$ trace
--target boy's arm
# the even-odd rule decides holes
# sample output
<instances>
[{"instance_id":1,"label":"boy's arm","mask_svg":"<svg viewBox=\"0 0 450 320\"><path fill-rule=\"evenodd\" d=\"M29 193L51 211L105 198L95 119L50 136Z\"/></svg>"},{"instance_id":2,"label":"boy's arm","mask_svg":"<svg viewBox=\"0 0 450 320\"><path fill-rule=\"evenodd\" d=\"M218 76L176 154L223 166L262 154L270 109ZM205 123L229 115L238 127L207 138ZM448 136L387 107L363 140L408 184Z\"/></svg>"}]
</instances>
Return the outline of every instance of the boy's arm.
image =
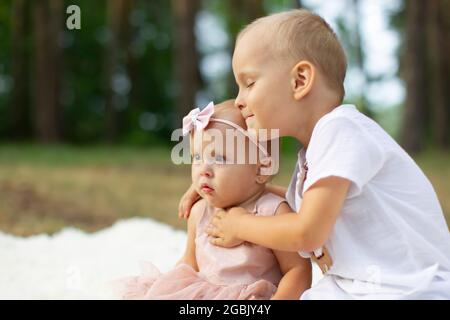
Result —
<instances>
[{"instance_id":1,"label":"boy's arm","mask_svg":"<svg viewBox=\"0 0 450 320\"><path fill-rule=\"evenodd\" d=\"M227 247L229 243L235 243L237 239L253 243L276 250L289 251L301 251L310 252L322 246L328 238L339 214L349 189L351 182L346 179L333 176L319 180L305 192L299 214L289 213L278 216L263 217L246 214L245 210L241 208L234 208L226 212L218 212L212 220L212 225L206 230L212 238L210 242L216 245Z\"/></svg>"},{"instance_id":2,"label":"boy's arm","mask_svg":"<svg viewBox=\"0 0 450 320\"><path fill-rule=\"evenodd\" d=\"M298 300L304 291L311 287L312 277L312 268L310 259L301 258L299 254L295 252L279 251L275 250L274 253L277 258L283 276L274 295L271 299L274 300ZM286 203L282 203L275 214L281 214L288 213L292 211L290 207Z\"/></svg>"},{"instance_id":3,"label":"boy's arm","mask_svg":"<svg viewBox=\"0 0 450 320\"><path fill-rule=\"evenodd\" d=\"M176 264L177 265L184 263L189 264L192 268L198 272L198 267L195 252L195 247L196 227L198 222L201 217L202 213L202 209L204 208L203 200L202 200L195 203L192 208L191 213L188 219L187 234L187 242L185 252L183 256Z\"/></svg>"},{"instance_id":4,"label":"boy's arm","mask_svg":"<svg viewBox=\"0 0 450 320\"><path fill-rule=\"evenodd\" d=\"M269 184L267 185L266 186L266 190L269 192L279 196L283 198L287 197L286 196L287 188L281 186Z\"/></svg>"}]
</instances>

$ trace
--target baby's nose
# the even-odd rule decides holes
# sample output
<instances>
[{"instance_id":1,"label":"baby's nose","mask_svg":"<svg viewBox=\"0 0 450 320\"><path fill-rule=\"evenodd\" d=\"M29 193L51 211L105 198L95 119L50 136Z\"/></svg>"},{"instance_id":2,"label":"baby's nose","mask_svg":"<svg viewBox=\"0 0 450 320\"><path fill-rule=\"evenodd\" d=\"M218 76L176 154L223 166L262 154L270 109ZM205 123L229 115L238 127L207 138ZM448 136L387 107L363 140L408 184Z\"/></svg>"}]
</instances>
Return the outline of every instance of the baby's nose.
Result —
<instances>
[{"instance_id":1,"label":"baby's nose","mask_svg":"<svg viewBox=\"0 0 450 320\"><path fill-rule=\"evenodd\" d=\"M204 169L203 171L202 169L201 176L202 176L210 178L213 176L212 171L209 169Z\"/></svg>"}]
</instances>

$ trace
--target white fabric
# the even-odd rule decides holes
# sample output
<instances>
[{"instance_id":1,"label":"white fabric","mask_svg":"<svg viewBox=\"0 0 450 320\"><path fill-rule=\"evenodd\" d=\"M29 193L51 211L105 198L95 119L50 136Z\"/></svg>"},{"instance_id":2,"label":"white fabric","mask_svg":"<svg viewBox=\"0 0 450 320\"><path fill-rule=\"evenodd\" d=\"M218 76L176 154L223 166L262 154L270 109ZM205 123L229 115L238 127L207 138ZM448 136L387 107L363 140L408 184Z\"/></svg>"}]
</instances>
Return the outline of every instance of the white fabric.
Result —
<instances>
[{"instance_id":1,"label":"white fabric","mask_svg":"<svg viewBox=\"0 0 450 320\"><path fill-rule=\"evenodd\" d=\"M375 122L362 114L353 105L342 105L320 119L314 128L307 152L300 150L299 160L286 196L290 205L298 212L301 205L301 195L320 179L331 176L344 177L352 182L347 198L326 245L334 264L319 285L309 289L303 298L322 298L322 292L330 290L338 295L338 299L357 298L450 298L450 235L439 202L431 184L421 170L400 146ZM306 160L309 169L303 186L297 179L302 175L302 166Z\"/></svg>"}]
</instances>

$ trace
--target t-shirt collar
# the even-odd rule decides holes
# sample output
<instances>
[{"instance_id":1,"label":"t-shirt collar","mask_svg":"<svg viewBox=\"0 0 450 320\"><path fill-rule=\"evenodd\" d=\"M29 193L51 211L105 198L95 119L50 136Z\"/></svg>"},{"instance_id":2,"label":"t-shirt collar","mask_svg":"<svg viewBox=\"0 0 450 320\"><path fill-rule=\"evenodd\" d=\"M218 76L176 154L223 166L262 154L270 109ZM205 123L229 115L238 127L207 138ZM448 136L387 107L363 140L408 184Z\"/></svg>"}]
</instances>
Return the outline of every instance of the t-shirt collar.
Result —
<instances>
[{"instance_id":1,"label":"t-shirt collar","mask_svg":"<svg viewBox=\"0 0 450 320\"><path fill-rule=\"evenodd\" d=\"M348 108L353 109L357 109L355 105L351 104L342 104L323 116L324 117L320 118L313 129L313 134L314 132L314 131L317 126L323 118L339 109ZM298 161L300 165L303 165L304 164L306 160L306 156L307 150L305 147L302 147L298 153ZM312 137L314 135L311 135L311 139Z\"/></svg>"}]
</instances>

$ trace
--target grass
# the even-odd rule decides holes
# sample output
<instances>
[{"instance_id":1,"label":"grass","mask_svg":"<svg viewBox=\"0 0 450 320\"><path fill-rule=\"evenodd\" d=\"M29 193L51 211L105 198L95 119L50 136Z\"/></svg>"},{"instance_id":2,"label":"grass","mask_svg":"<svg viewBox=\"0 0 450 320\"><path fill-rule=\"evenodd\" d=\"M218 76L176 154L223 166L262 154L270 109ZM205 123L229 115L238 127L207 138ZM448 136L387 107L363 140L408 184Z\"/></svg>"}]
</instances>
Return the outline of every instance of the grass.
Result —
<instances>
[{"instance_id":1,"label":"grass","mask_svg":"<svg viewBox=\"0 0 450 320\"><path fill-rule=\"evenodd\" d=\"M189 185L189 166L177 166L170 163L170 149L138 149L119 147L93 147L81 148L60 146L54 147L20 146L0 146L0 230L14 234L24 236L45 232L51 234L68 225L74 226L87 231L93 231L109 226L117 220L134 216L146 216L168 223L177 228L184 228L185 222L177 219L177 204L180 197Z\"/></svg>"},{"instance_id":2,"label":"grass","mask_svg":"<svg viewBox=\"0 0 450 320\"><path fill-rule=\"evenodd\" d=\"M175 166L170 159L170 149L161 147L155 148L48 146L22 145L1 145L0 150L0 230L20 236L27 236L40 233L54 233L67 226L73 226L91 232L110 226L117 220L136 216L149 217L169 224L177 228L185 229L185 221L177 219L178 200L190 184L190 169L188 165ZM429 151L415 158L432 182L438 194L448 222L450 222L450 153L442 153L435 151ZM279 175L275 178L274 183L287 186L296 158L292 152L283 157Z\"/></svg>"}]
</instances>

